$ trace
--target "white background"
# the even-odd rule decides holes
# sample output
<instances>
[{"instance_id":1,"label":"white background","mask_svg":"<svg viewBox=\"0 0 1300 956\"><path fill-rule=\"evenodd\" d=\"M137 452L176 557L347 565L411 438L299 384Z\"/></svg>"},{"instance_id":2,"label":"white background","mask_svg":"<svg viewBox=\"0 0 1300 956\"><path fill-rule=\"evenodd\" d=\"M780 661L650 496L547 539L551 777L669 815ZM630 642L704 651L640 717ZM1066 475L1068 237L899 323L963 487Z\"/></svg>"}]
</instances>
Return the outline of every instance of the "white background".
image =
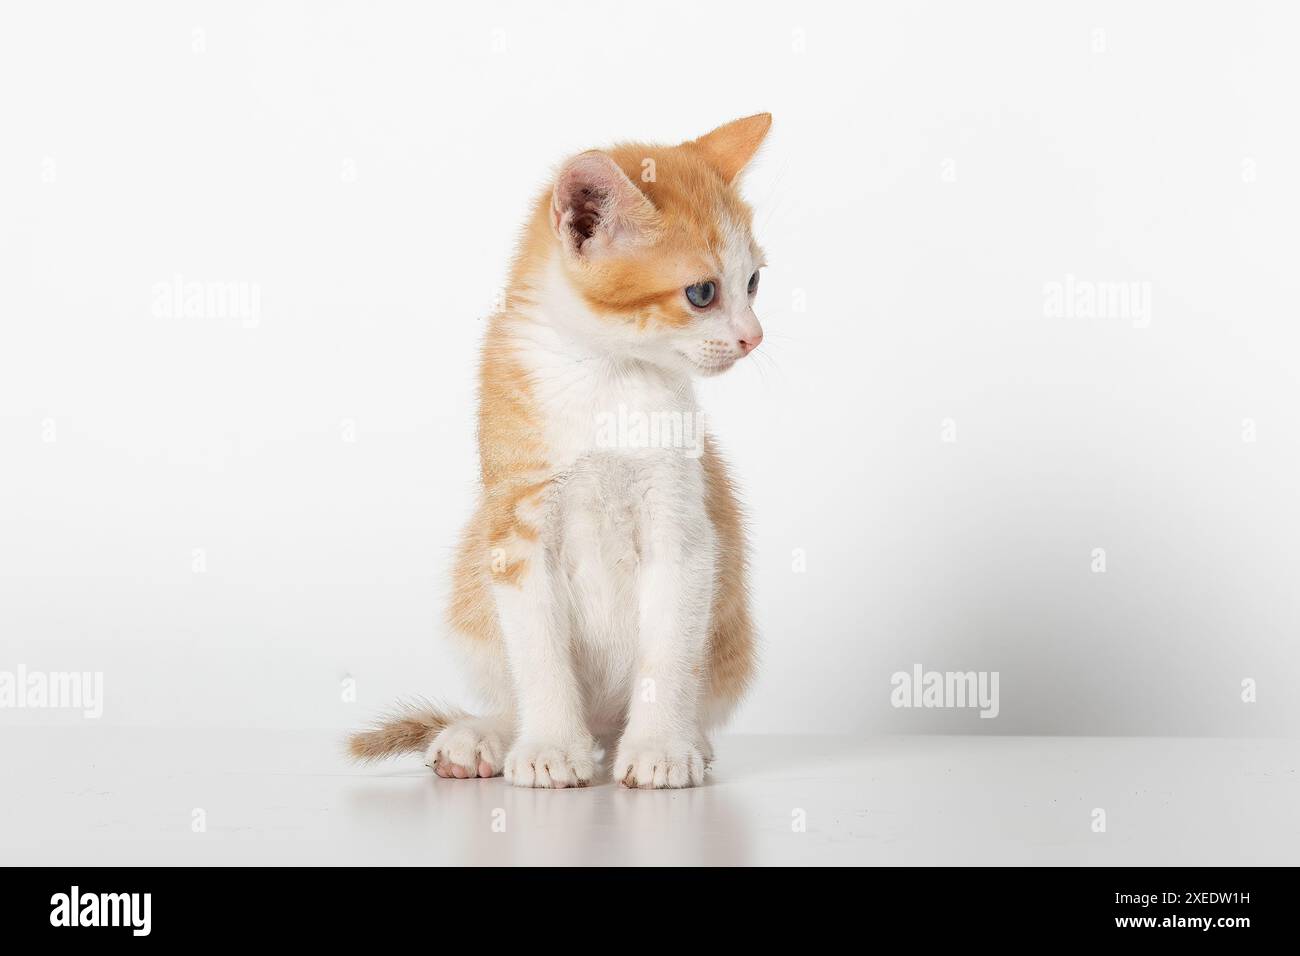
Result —
<instances>
[{"instance_id":1,"label":"white background","mask_svg":"<svg viewBox=\"0 0 1300 956\"><path fill-rule=\"evenodd\" d=\"M475 351L527 206L565 154L625 138L676 142L760 109L774 112L773 133L745 185L770 262L757 304L768 335L757 356L703 390L713 427L732 460L752 518L756 609L766 648L762 677L734 727L742 731L1288 735L1300 727L1297 574L1300 568L1297 222L1300 175L1294 9L1287 4L654 4L8 4L0 29L0 669L103 670L106 724L353 727L400 695L419 693L471 704L440 631L450 549L473 499ZM1000 672L1001 715L891 709L889 676L912 667ZM1150 283L1151 322L1049 317L1043 287L1066 280ZM156 316L154 285L183 280L246 283L261 291L260 321ZM75 721L74 714L0 710L3 723ZM1239 700L1244 678L1258 681L1258 703ZM1093 573L1093 549L1105 548L1106 573Z\"/></svg>"}]
</instances>

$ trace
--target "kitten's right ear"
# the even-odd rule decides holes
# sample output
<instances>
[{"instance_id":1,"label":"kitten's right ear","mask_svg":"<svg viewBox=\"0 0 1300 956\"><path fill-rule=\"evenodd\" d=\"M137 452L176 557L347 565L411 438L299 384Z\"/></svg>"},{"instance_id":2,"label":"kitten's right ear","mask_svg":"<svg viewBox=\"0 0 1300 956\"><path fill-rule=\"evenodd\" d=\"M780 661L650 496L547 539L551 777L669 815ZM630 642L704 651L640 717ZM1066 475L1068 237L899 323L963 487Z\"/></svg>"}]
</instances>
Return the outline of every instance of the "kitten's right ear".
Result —
<instances>
[{"instance_id":1,"label":"kitten's right ear","mask_svg":"<svg viewBox=\"0 0 1300 956\"><path fill-rule=\"evenodd\" d=\"M566 253L580 259L590 259L621 251L648 238L657 221L657 212L653 205L607 154L590 150L567 161L559 172L552 194L551 215L552 227Z\"/></svg>"}]
</instances>

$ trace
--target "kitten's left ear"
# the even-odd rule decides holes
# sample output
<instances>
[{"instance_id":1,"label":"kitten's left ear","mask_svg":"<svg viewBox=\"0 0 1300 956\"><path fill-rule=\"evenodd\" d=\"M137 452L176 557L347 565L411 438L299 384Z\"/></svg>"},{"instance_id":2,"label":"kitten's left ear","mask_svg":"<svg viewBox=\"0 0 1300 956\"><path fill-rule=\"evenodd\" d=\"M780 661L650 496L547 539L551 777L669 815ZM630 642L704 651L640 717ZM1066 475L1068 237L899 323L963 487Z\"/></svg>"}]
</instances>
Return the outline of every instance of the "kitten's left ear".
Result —
<instances>
[{"instance_id":1,"label":"kitten's left ear","mask_svg":"<svg viewBox=\"0 0 1300 956\"><path fill-rule=\"evenodd\" d=\"M771 113L762 113L730 122L693 141L692 145L700 149L728 183L733 182L755 154L769 131L772 120Z\"/></svg>"}]
</instances>

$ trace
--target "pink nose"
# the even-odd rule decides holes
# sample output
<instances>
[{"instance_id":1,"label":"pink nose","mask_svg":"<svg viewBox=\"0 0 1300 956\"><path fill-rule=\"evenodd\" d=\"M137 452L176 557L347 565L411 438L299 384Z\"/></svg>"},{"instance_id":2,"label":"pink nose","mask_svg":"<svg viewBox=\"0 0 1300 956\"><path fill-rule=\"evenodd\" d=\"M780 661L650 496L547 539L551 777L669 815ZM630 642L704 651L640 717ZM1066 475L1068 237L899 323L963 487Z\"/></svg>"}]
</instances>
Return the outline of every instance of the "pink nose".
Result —
<instances>
[{"instance_id":1,"label":"pink nose","mask_svg":"<svg viewBox=\"0 0 1300 956\"><path fill-rule=\"evenodd\" d=\"M738 344L744 355L747 355L761 343L763 339L763 334L761 330L749 334L744 338L738 339Z\"/></svg>"}]
</instances>

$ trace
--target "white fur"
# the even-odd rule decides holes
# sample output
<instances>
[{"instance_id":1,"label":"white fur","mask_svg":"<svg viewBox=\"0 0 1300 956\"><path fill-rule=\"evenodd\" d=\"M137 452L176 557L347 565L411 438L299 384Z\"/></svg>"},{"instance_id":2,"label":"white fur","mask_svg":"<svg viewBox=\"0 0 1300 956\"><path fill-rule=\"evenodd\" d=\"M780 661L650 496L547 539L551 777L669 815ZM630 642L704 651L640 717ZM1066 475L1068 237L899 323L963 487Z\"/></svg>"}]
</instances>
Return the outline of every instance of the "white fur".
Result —
<instances>
[{"instance_id":1,"label":"white fur","mask_svg":"<svg viewBox=\"0 0 1300 956\"><path fill-rule=\"evenodd\" d=\"M685 786L701 783L705 737L702 676L716 560L714 533L706 513L704 476L698 454L681 447L604 447L597 441L599 416L624 408L634 412L699 416L688 368L657 363L635 355L640 337L592 314L568 283L556 261L540 281L513 326L517 354L532 378L549 459L557 479L541 510L542 528L522 586L493 586L516 694L521 735L505 761L505 777L522 786L566 785L589 779L597 738L609 748L622 731L614 766L616 776L634 786Z\"/></svg>"}]
</instances>

